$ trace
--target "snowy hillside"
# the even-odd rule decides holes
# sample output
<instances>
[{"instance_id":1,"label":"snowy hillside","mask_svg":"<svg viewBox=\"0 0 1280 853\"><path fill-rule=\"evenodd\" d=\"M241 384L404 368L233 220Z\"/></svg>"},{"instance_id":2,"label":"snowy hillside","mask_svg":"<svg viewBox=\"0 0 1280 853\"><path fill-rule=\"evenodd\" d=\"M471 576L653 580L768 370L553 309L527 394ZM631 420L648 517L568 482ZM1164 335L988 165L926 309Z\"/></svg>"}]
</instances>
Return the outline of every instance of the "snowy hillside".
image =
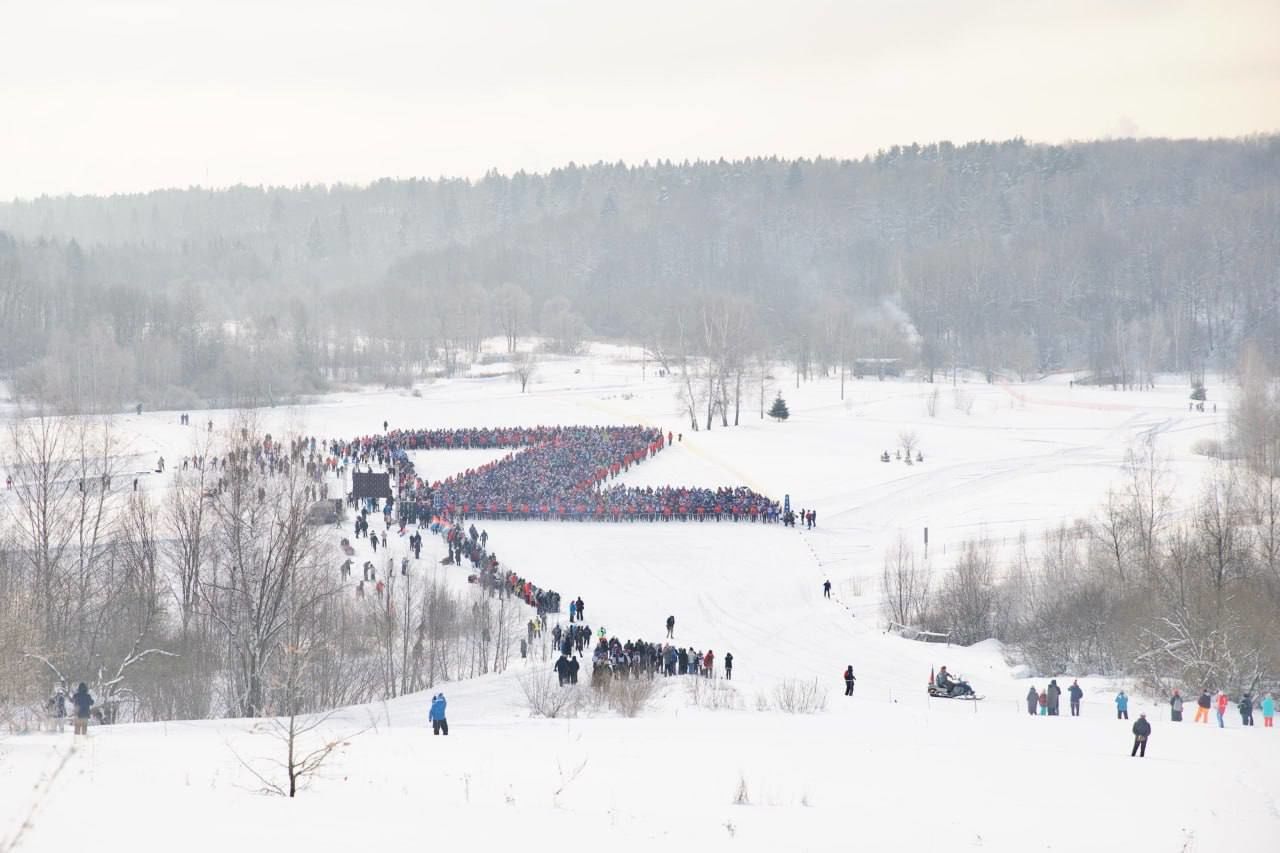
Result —
<instances>
[{"instance_id":1,"label":"snowy hillside","mask_svg":"<svg viewBox=\"0 0 1280 853\"><path fill-rule=\"evenodd\" d=\"M1130 723L1113 719L1116 684L1078 673L1085 691L1082 717L1028 718L1021 697L1046 678L1017 678L994 640L965 649L913 642L886 633L878 596L882 555L901 532L919 543L928 526L930 561L940 572L962 542L982 533L1005 545L1091 513L1118 475L1131 442L1154 434L1185 494L1193 494L1206 463L1189 450L1198 439L1221 437L1227 412L1187 412L1185 388L1175 380L1152 391L1120 393L1051 380L1031 384L942 386L933 417L927 412L933 385L849 379L843 402L835 378L801 385L782 369L766 393L783 392L793 416L779 424L748 407L738 428L692 432L678 414L670 381L642 374L638 351L598 346L590 358L547 362L527 394L502 378L462 378L421 386L416 393L349 393L259 415L266 429L347 438L391 427L641 423L684 434L672 447L622 477L629 485L745 485L818 513L814 530L726 522L630 524L491 522L482 524L505 567L587 604L587 623L620 638L662 639L667 615L677 617L675 641L735 656L734 674L716 709L695 677L664 678L655 707L634 720L600 709L572 719L531 719L518 678L553 665L546 638L507 673L440 685L449 700L450 737L433 737L426 719L431 691L336 713L323 728L349 740L296 800L265 796L250 770L282 753L261 722L232 720L92 727L88 739L47 732L0 739L0 852L105 849L211 851L380 849L386 845L483 849L583 847L595 850L988 850L1207 851L1263 849L1280 841L1280 732L1171 723L1156 698L1136 696L1129 712L1149 714L1154 730L1147 759L1130 759ZM193 431L210 419L224 425L231 413L192 413L195 428L178 425L178 412L119 417L141 471L162 453L171 462L190 452ZM816 679L829 691L825 711L807 716L777 711L775 690L788 678ZM971 680L986 698L978 703L928 699L923 688L933 667L944 664ZM476 450L418 452L414 465L434 479L503 455ZM445 548L432 536L414 573L433 573L465 589L466 571L437 564ZM923 463L880 462L906 429L918 434ZM168 475L142 474L142 485L162 495ZM845 665L858 675L854 697L842 696ZM391 553L397 561L409 551L393 535Z\"/></svg>"}]
</instances>

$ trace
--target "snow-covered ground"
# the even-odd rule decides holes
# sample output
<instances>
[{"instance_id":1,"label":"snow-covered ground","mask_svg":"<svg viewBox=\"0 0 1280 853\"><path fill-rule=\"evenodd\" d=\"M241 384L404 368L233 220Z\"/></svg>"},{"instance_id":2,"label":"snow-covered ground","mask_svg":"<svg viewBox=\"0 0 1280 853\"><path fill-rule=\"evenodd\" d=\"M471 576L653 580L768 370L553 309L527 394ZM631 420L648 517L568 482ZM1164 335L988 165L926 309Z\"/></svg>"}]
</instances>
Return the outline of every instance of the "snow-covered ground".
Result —
<instances>
[{"instance_id":1,"label":"snow-covered ground","mask_svg":"<svg viewBox=\"0 0 1280 853\"><path fill-rule=\"evenodd\" d=\"M359 733L297 800L266 797L240 762L278 754L279 746L248 721L221 721L100 727L73 747L70 733L11 737L0 743L0 852L22 830L15 850L56 851L104 845L141 850L365 849L386 844L494 850L510 845L618 850L1193 850L1262 849L1280 842L1280 732L1174 724L1152 698L1136 697L1129 711L1149 713L1154 729L1147 760L1129 759L1129 723L1114 721L1114 684L1086 677L1083 717L1028 718L1021 701L1029 682L1015 677L994 641L964 650L916 643L885 634L877 600L881 555L902 530L917 543L928 525L932 565L941 570L960 543L979 534L1004 543L1089 514L1119 475L1127 447L1153 434L1185 499L1194 495L1206 462L1189 452L1193 442L1225 433L1227 390L1210 387L1220 412L1187 412L1186 387L1174 381L1144 393L1073 387L1064 378L1022 385L941 385L935 416L928 415L929 384L848 380L843 402L836 378L795 386L783 369L765 392L783 391L793 415L785 424L759 418L758 388L738 428L691 432L677 412L673 386L650 368L643 382L638 350L598 346L590 358L546 362L527 395L505 379L463 378L421 386L418 393L349 393L259 415L270 432L298 428L320 436L350 436L392 427L572 423L647 423L684 434L675 446L624 476L631 484L749 485L819 514L815 531L732 523L613 524L512 522L484 524L505 566L587 604L587 622L621 638L661 639L666 615L677 616L676 640L734 655L738 709L712 710L693 705L689 677L667 680L656 708L636 720L603 713L569 720L532 720L521 699L517 672L551 667L540 653L506 674L447 685L451 736L433 738L426 723L427 694L342 711L327 724L332 731ZM117 419L144 468L162 452L173 467L208 420L225 425L229 412L196 413L187 428L170 412ZM757 702L788 677L817 678L831 691L826 712L805 716L757 710ZM979 703L929 701L922 687L932 667L943 664L971 679L988 698ZM494 454L475 452L418 453L418 466L433 478L482 463ZM879 462L905 428L918 432L924 463ZM855 697L845 699L839 674L850 663L859 677ZM148 488L164 489L162 476L143 475ZM835 599L820 594L824 578L834 581ZM424 564L443 550L430 538ZM744 784L749 805L734 803Z\"/></svg>"}]
</instances>

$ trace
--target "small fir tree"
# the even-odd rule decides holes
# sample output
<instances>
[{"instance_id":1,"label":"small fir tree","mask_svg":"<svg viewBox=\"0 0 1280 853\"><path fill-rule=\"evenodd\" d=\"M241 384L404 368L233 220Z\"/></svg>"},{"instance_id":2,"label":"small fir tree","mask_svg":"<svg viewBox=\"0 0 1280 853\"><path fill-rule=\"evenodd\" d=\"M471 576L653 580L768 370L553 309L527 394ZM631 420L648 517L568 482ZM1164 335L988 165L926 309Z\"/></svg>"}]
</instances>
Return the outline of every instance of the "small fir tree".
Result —
<instances>
[{"instance_id":1,"label":"small fir tree","mask_svg":"<svg viewBox=\"0 0 1280 853\"><path fill-rule=\"evenodd\" d=\"M780 422L789 418L789 410L781 394L779 392L767 414Z\"/></svg>"}]
</instances>

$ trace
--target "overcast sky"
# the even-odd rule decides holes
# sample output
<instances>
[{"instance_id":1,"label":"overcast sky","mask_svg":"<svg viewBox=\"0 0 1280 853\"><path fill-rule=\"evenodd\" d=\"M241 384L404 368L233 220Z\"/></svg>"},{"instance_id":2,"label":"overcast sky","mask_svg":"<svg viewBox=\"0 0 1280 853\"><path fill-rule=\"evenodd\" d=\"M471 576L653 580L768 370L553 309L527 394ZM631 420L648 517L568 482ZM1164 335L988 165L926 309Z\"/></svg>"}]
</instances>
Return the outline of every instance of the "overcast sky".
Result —
<instances>
[{"instance_id":1,"label":"overcast sky","mask_svg":"<svg viewBox=\"0 0 1280 853\"><path fill-rule=\"evenodd\" d=\"M859 155L897 143L1013 137L1050 141L1127 135L1228 136L1280 130L1280 0L844 0L689 0L634 3L587 0L360 0L0 0L0 197L146 190L166 186L365 181L384 176L480 175L489 168L543 170L572 161Z\"/></svg>"}]
</instances>

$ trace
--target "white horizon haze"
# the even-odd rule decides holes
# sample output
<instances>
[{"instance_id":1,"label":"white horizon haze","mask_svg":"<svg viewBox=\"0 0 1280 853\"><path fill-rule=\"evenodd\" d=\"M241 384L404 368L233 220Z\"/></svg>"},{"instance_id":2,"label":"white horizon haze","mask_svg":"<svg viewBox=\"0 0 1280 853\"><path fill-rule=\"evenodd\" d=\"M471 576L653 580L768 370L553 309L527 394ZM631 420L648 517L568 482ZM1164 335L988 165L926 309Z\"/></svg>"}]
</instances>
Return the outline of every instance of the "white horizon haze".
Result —
<instances>
[{"instance_id":1,"label":"white horizon haze","mask_svg":"<svg viewBox=\"0 0 1280 853\"><path fill-rule=\"evenodd\" d=\"M1280 130L1280 4L1273 0L1080 2L837 2L749 3L709 0L691 4L659 0L640 6L546 0L457 2L248 0L51 0L37 4L6 3L0 33L0 200L46 195L139 192L166 187L364 183L384 177L478 177L488 171L544 171L569 163L753 157L858 157L895 144L1022 137L1036 143L1132 136L1231 137Z\"/></svg>"}]
</instances>

